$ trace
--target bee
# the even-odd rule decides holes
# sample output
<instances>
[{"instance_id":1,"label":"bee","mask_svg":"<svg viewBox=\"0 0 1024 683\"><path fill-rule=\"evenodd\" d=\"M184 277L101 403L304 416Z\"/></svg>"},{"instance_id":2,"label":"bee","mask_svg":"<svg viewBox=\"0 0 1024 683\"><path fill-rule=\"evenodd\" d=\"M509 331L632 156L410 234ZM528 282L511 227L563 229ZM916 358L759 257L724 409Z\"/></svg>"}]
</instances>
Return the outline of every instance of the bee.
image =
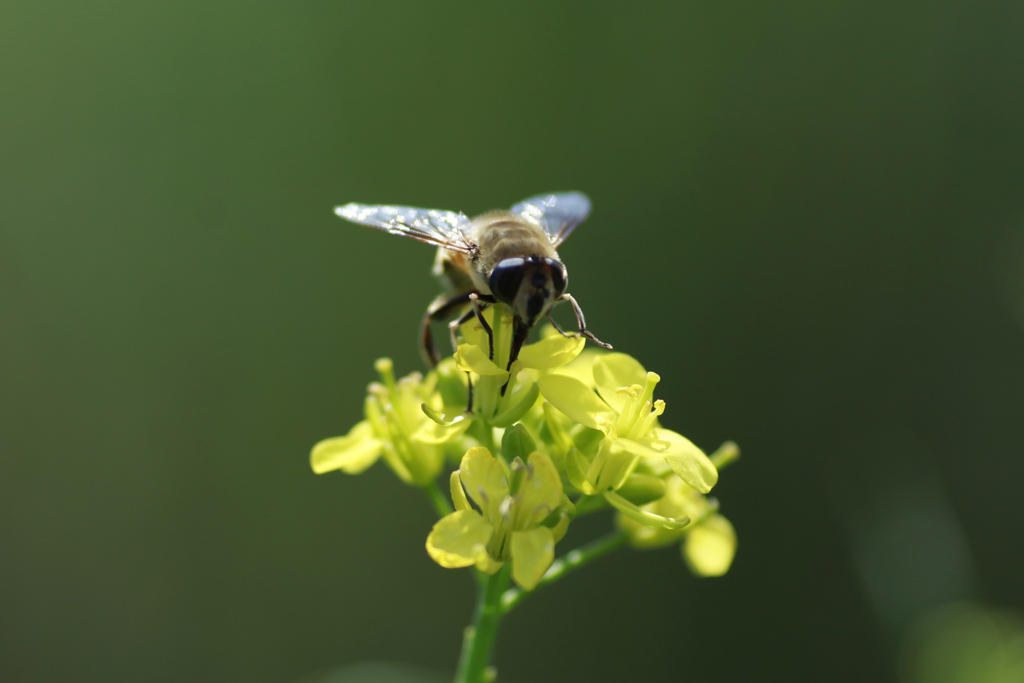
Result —
<instances>
[{"instance_id":1,"label":"bee","mask_svg":"<svg viewBox=\"0 0 1024 683\"><path fill-rule=\"evenodd\" d=\"M437 298L428 308L421 329L421 341L428 363L435 366L440 360L431 332L431 323L447 318L468 305L468 309L448 326L454 345L457 328L475 316L488 335L491 361L494 356L492 330L481 314L487 305L505 304L512 311L513 331L508 367L515 361L531 330L541 318L547 317L559 332L566 336L583 336L606 349L612 346L599 340L587 329L583 313L577 301L567 292L568 274L556 250L591 211L590 200L580 192L539 195L525 200L506 210L494 210L471 219L461 213L401 206L350 204L335 208L335 214L348 221L438 246L433 272L448 283L449 295ZM560 300L572 304L579 330L577 335L567 335L550 316L551 307Z\"/></svg>"}]
</instances>

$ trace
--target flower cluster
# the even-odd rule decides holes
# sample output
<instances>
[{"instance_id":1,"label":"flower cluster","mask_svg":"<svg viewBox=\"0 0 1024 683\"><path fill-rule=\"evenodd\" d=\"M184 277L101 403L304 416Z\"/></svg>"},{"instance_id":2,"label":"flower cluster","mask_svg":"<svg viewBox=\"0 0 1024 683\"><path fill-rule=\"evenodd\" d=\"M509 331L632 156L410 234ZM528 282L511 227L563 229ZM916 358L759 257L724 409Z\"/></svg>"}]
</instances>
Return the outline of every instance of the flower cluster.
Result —
<instances>
[{"instance_id":1,"label":"flower cluster","mask_svg":"<svg viewBox=\"0 0 1024 683\"><path fill-rule=\"evenodd\" d=\"M369 385L364 418L347 435L322 441L312 450L311 465L317 474L337 469L357 475L382 458L403 482L428 490L443 515L425 541L429 556L443 567L474 567L489 575L510 563L512 579L525 591L536 587L554 562L555 548L576 516L611 506L617 512L618 527L636 549L652 548L681 541L683 558L694 573L707 577L727 572L735 551L736 537L730 523L718 513L718 502L706 496L718 480L718 468L739 454L731 443L711 457L683 436L660 425L666 402L653 398L660 377L626 354L583 349L585 340L546 329L540 340L522 348L516 361L508 364L512 321L503 305L490 307L492 337L474 320L462 326L458 351L424 376L416 373L396 381L390 359L379 360L375 366L382 380ZM436 481L448 464L451 507L439 492Z\"/></svg>"}]
</instances>

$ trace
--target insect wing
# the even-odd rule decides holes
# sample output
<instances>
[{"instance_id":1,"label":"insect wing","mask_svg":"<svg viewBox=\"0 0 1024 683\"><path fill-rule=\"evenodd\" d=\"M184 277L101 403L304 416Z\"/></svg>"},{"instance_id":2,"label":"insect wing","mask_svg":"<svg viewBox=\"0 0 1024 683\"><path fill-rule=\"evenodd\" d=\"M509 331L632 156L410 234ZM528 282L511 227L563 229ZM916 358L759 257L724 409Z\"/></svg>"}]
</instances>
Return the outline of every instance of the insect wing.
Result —
<instances>
[{"instance_id":1,"label":"insect wing","mask_svg":"<svg viewBox=\"0 0 1024 683\"><path fill-rule=\"evenodd\" d=\"M554 246L559 246L579 223L586 219L591 209L590 199L578 192L537 195L512 206L511 212L518 214L539 225L546 231Z\"/></svg>"},{"instance_id":2,"label":"insect wing","mask_svg":"<svg viewBox=\"0 0 1024 683\"><path fill-rule=\"evenodd\" d=\"M348 221L398 235L404 236L457 252L470 253L473 248L465 233L471 222L464 214L440 210L388 205L367 205L352 203L335 208L335 214Z\"/></svg>"}]
</instances>

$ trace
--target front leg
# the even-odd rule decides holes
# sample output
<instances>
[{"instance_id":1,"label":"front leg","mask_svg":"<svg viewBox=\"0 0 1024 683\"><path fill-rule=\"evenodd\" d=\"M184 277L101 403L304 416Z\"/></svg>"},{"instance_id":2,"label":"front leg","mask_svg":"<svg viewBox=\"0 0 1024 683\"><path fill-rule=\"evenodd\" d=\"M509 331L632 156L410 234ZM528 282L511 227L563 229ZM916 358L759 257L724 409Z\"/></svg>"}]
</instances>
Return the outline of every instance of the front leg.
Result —
<instances>
[{"instance_id":1,"label":"front leg","mask_svg":"<svg viewBox=\"0 0 1024 683\"><path fill-rule=\"evenodd\" d=\"M572 306L578 323L579 331L578 335L571 335L577 337L581 335L589 339L601 347L608 349L613 349L612 345L601 341L588 330L587 331L584 315L577 301L569 294L566 293L561 296L559 300L569 301ZM570 337L555 324L556 329L565 336Z\"/></svg>"}]
</instances>

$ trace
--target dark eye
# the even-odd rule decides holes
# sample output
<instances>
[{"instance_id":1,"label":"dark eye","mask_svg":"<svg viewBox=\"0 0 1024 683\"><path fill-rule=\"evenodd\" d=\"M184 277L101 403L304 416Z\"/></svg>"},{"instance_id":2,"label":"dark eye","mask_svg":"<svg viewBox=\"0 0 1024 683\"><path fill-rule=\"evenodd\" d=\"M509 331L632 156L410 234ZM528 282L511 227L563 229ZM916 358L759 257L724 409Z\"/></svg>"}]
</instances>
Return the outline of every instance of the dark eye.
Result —
<instances>
[{"instance_id":1,"label":"dark eye","mask_svg":"<svg viewBox=\"0 0 1024 683\"><path fill-rule=\"evenodd\" d=\"M553 290L553 298L557 299L564 293L567 285L567 272L563 264L556 260L551 258L544 259L550 268Z\"/></svg>"},{"instance_id":2,"label":"dark eye","mask_svg":"<svg viewBox=\"0 0 1024 683\"><path fill-rule=\"evenodd\" d=\"M489 278L489 286L494 297L505 304L512 304L519 290L525 271L525 261L520 256L503 260L496 265Z\"/></svg>"}]
</instances>

